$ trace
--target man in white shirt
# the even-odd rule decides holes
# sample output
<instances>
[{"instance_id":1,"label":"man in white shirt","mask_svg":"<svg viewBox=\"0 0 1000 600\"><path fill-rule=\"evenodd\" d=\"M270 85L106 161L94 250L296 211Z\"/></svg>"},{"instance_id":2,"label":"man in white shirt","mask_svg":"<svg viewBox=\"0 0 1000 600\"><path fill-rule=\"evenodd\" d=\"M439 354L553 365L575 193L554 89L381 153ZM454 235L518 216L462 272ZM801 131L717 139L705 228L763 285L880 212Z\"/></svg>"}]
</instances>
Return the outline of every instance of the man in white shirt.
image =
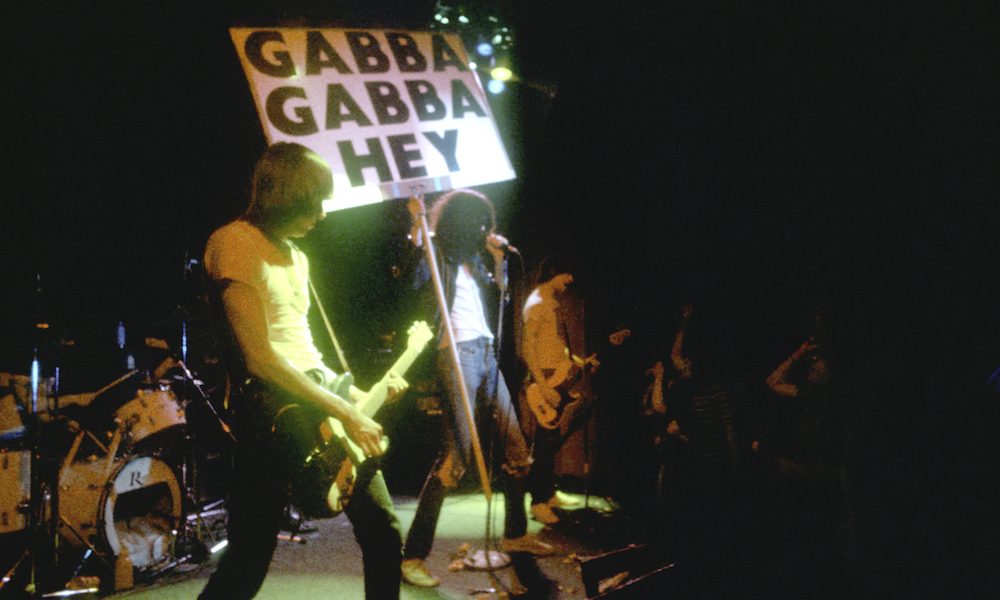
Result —
<instances>
[{"instance_id":1,"label":"man in white shirt","mask_svg":"<svg viewBox=\"0 0 1000 600\"><path fill-rule=\"evenodd\" d=\"M524 482L532 462L503 375L498 368L494 348L494 335L487 321L483 292L495 286L481 256L484 251L492 256L496 267L503 258L500 238L494 234L495 218L492 204L486 196L473 190L459 189L444 195L432 206L431 221L443 287L464 381L458 381L447 352L445 336L439 334L438 373L448 397L445 407L442 449L422 489L413 522L406 538L402 574L404 581L420 587L434 587L440 582L426 567L425 561L430 552L443 501L448 489L456 488L473 456L473 444L459 386L464 385L480 421L491 423L488 434L499 438L504 458L502 480L505 503L505 519L501 551L550 554L554 549L527 533L527 520L524 502ZM418 271L418 284L426 285L431 277L425 261Z\"/></svg>"},{"instance_id":2,"label":"man in white shirt","mask_svg":"<svg viewBox=\"0 0 1000 600\"><path fill-rule=\"evenodd\" d=\"M291 240L305 236L324 216L322 201L331 196L333 184L329 166L317 155L299 144L279 143L268 148L255 167L251 199L245 215L213 232L207 243L204 262L226 322L231 345L230 370L239 382L256 391L234 399L236 454L228 501L228 546L200 598L251 598L257 593L267 573L288 501L287 488L297 472L297 441L276 433L272 426L278 413L292 405L340 420L348 437L370 457L382 455L382 427L352 405L367 394L351 385L347 399L328 389L336 374L325 365L308 329L308 260ZM366 598L398 598L402 534L383 476L377 471L366 485L358 485L346 511L363 552ZM397 380L391 385L398 391L406 384Z\"/></svg>"}]
</instances>

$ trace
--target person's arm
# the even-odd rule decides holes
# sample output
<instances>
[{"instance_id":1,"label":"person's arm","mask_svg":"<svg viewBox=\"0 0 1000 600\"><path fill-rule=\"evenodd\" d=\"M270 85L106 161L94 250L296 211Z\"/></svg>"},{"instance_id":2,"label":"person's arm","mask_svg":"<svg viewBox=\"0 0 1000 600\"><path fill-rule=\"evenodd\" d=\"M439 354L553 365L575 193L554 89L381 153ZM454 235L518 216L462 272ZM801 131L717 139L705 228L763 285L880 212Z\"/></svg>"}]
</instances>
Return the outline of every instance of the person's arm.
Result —
<instances>
[{"instance_id":1,"label":"person's arm","mask_svg":"<svg viewBox=\"0 0 1000 600\"><path fill-rule=\"evenodd\" d=\"M680 325L675 335L671 349L670 357L672 365L680 377L685 378L689 378L692 374L691 370L692 368L690 360L685 357L683 353L683 349L686 325L693 311L693 305L687 304L682 309L682 317Z\"/></svg>"},{"instance_id":2,"label":"person's arm","mask_svg":"<svg viewBox=\"0 0 1000 600\"><path fill-rule=\"evenodd\" d=\"M223 283L222 298L224 309L249 373L260 380L277 386L296 397L319 407L342 423L347 434L369 457L382 454L381 440L383 431L380 425L362 414L351 403L312 381L309 377L295 369L273 350L267 332L267 319L264 303L254 288L248 284L231 280Z\"/></svg>"},{"instance_id":3,"label":"person's arm","mask_svg":"<svg viewBox=\"0 0 1000 600\"><path fill-rule=\"evenodd\" d=\"M662 361L656 361L652 367L645 372L654 379L647 389L646 396L644 403L647 409L647 414L657 413L664 414L668 411L664 398L664 381L663 377L665 369Z\"/></svg>"},{"instance_id":4,"label":"person's arm","mask_svg":"<svg viewBox=\"0 0 1000 600\"><path fill-rule=\"evenodd\" d=\"M769 389L780 396L791 398L798 396L799 391L797 386L788 380L788 375L793 366L805 355L817 348L812 336L805 341L768 376L765 382Z\"/></svg>"}]
</instances>

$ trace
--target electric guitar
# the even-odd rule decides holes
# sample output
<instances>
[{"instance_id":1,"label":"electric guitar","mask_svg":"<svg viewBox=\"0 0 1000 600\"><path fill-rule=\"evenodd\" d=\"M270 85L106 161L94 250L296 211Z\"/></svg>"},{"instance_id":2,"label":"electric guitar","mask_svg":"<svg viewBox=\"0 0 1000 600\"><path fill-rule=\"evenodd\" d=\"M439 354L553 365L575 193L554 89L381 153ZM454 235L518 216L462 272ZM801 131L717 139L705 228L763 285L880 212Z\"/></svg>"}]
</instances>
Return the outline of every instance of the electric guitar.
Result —
<instances>
[{"instance_id":1,"label":"electric guitar","mask_svg":"<svg viewBox=\"0 0 1000 600\"><path fill-rule=\"evenodd\" d=\"M537 423L542 427L550 430L560 428L570 415L576 412L575 408L592 396L589 377L600 365L596 352L585 358L570 354L570 359L564 363L542 382L531 382L525 390L526 403L536 418ZM620 329L609 335L609 341L616 346L620 346L631 333L630 329ZM544 386L552 388L558 393L558 397L545 398Z\"/></svg>"},{"instance_id":2,"label":"electric guitar","mask_svg":"<svg viewBox=\"0 0 1000 600\"><path fill-rule=\"evenodd\" d=\"M278 411L272 429L277 434L291 438L289 442L301 467L293 478L292 487L295 505L310 517L336 516L346 508L357 486L365 486L379 469L379 459L366 457L362 449L350 439L340 421L316 409L298 404L287 404ZM367 398L356 406L366 416L373 417L388 397L390 373L402 377L434 335L426 322L417 320L409 329L406 349L382 378L370 388ZM328 387L337 395L347 399L354 377L347 372ZM387 448L388 440L384 435L382 441L383 451Z\"/></svg>"}]
</instances>

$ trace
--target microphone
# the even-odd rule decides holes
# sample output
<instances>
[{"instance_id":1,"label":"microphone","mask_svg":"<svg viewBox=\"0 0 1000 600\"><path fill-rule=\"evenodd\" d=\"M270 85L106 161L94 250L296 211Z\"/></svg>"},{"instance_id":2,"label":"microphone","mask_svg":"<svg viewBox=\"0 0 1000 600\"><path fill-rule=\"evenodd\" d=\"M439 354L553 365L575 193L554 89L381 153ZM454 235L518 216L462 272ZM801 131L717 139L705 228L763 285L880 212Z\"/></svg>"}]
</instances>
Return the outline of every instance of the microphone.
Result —
<instances>
[{"instance_id":1,"label":"microphone","mask_svg":"<svg viewBox=\"0 0 1000 600\"><path fill-rule=\"evenodd\" d=\"M487 238L487 242L494 247L509 253L520 254L518 249L514 246L503 236L496 233L491 233Z\"/></svg>"}]
</instances>

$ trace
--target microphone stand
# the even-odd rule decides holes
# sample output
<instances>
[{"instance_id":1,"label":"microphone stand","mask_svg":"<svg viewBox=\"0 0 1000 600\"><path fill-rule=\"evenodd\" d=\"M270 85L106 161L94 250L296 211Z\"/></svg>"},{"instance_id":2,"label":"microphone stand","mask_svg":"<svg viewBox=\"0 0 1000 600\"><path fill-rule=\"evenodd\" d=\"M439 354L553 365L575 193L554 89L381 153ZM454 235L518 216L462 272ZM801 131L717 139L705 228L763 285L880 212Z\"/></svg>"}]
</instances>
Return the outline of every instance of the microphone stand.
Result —
<instances>
[{"instance_id":1,"label":"microphone stand","mask_svg":"<svg viewBox=\"0 0 1000 600\"><path fill-rule=\"evenodd\" d=\"M471 402L465 385L452 326L432 240L428 226L423 196L412 196L408 202L408 208L413 219L419 226L427 263L430 270L441 319L441 325L444 333L453 372L457 379L463 407L469 426L471 443L484 494L488 502L492 497L492 490L484 459Z\"/></svg>"}]
</instances>

